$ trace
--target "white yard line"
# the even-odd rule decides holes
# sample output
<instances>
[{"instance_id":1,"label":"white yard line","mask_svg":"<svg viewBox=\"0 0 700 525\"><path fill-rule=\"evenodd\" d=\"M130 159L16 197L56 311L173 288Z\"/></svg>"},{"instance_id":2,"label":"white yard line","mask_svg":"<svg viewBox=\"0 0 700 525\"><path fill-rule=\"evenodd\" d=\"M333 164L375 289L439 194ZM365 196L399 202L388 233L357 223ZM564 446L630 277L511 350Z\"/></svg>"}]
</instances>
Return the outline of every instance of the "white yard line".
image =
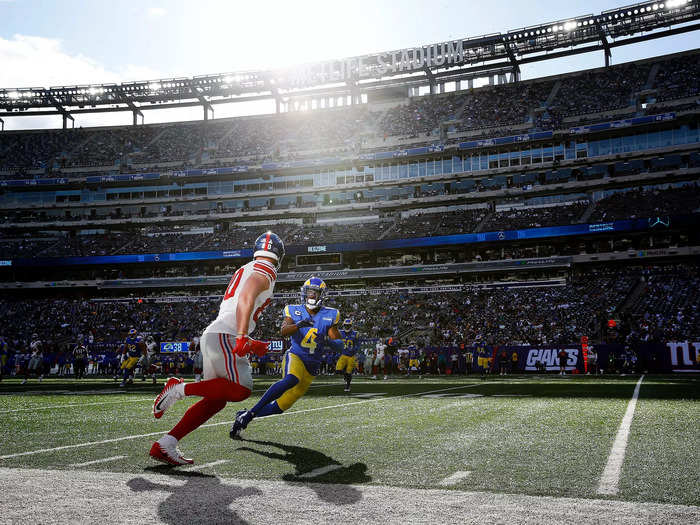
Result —
<instances>
[{"instance_id":1,"label":"white yard line","mask_svg":"<svg viewBox=\"0 0 700 525\"><path fill-rule=\"evenodd\" d=\"M616 495L618 492L618 486L626 450L627 443L631 425L641 385L644 375L642 375L637 383L620 426L608 458L607 463L600 480L597 493L603 495Z\"/></svg>"},{"instance_id":2,"label":"white yard line","mask_svg":"<svg viewBox=\"0 0 700 525\"><path fill-rule=\"evenodd\" d=\"M471 471L457 471L449 476L443 479L439 484L443 486L448 486L453 485L457 483L471 475Z\"/></svg>"},{"instance_id":3,"label":"white yard line","mask_svg":"<svg viewBox=\"0 0 700 525\"><path fill-rule=\"evenodd\" d=\"M232 460L218 460L216 461L200 465L193 465L180 470L187 470L189 471L194 470L198 470L206 468L211 467L230 462Z\"/></svg>"},{"instance_id":4,"label":"white yard line","mask_svg":"<svg viewBox=\"0 0 700 525\"><path fill-rule=\"evenodd\" d=\"M76 463L68 465L68 467L82 467L109 462L114 461L128 457L128 456L124 455L115 456L96 460L81 463Z\"/></svg>"},{"instance_id":5,"label":"white yard line","mask_svg":"<svg viewBox=\"0 0 700 525\"><path fill-rule=\"evenodd\" d=\"M334 465L329 465L315 469L309 472L295 476L298 478L302 478L306 479L320 476L329 472L343 468L343 465L333 464Z\"/></svg>"},{"instance_id":6,"label":"white yard line","mask_svg":"<svg viewBox=\"0 0 700 525\"><path fill-rule=\"evenodd\" d=\"M162 435L163 431L150 433L120 437L97 441L89 442L36 450L4 455L0 456L0 460L70 449L79 448L116 442ZM367 403L391 399L395 399L412 396L416 396L433 393L479 386L480 384L471 384L430 391L379 398L368 399L335 405L302 410L290 411L269 416L270 418L311 412ZM230 425L234 421L224 421L224 422L205 424L199 428L211 427L225 425Z\"/></svg>"}]
</instances>

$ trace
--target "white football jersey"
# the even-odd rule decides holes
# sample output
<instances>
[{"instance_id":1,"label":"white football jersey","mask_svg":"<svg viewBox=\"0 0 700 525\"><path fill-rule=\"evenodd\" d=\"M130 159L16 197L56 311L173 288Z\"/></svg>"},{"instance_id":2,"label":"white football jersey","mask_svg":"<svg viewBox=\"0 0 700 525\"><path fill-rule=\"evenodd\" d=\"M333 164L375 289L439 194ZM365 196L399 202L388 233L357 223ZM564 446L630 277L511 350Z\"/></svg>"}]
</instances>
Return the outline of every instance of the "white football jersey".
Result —
<instances>
[{"instance_id":1,"label":"white football jersey","mask_svg":"<svg viewBox=\"0 0 700 525\"><path fill-rule=\"evenodd\" d=\"M387 347L386 345L380 342L376 344L377 358L382 359L384 358L385 352L385 351Z\"/></svg>"},{"instance_id":2,"label":"white football jersey","mask_svg":"<svg viewBox=\"0 0 700 525\"><path fill-rule=\"evenodd\" d=\"M269 287L256 297L249 321L248 334L255 329L258 318L271 301L277 274L273 263L260 259L250 262L238 269L234 274L227 288L220 306L219 313L216 319L204 330L203 334L212 333L224 333L236 335L238 333L237 326L236 313L238 298L248 278L255 273L261 274L268 278Z\"/></svg>"}]
</instances>

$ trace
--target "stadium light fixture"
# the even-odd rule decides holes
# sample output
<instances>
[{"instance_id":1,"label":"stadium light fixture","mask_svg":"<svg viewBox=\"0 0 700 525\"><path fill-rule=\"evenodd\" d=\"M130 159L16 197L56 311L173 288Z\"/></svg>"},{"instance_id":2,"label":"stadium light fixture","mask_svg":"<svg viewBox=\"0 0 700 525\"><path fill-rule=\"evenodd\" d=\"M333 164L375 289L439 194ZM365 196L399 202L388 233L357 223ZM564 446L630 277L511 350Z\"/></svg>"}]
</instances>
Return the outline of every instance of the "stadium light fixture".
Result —
<instances>
[{"instance_id":1,"label":"stadium light fixture","mask_svg":"<svg viewBox=\"0 0 700 525\"><path fill-rule=\"evenodd\" d=\"M150 82L148 86L150 91L157 91L161 88L161 84L158 82Z\"/></svg>"},{"instance_id":2,"label":"stadium light fixture","mask_svg":"<svg viewBox=\"0 0 700 525\"><path fill-rule=\"evenodd\" d=\"M666 7L669 9L680 7L688 3L688 0L668 0L670 1L666 2Z\"/></svg>"},{"instance_id":3,"label":"stadium light fixture","mask_svg":"<svg viewBox=\"0 0 700 525\"><path fill-rule=\"evenodd\" d=\"M19 98L20 98L20 96L19 92L15 91L12 91L8 93L8 97L11 99L15 100Z\"/></svg>"},{"instance_id":4,"label":"stadium light fixture","mask_svg":"<svg viewBox=\"0 0 700 525\"><path fill-rule=\"evenodd\" d=\"M570 21L569 21L565 23L563 27L565 31L571 31L575 29L576 27L576 22Z\"/></svg>"}]
</instances>

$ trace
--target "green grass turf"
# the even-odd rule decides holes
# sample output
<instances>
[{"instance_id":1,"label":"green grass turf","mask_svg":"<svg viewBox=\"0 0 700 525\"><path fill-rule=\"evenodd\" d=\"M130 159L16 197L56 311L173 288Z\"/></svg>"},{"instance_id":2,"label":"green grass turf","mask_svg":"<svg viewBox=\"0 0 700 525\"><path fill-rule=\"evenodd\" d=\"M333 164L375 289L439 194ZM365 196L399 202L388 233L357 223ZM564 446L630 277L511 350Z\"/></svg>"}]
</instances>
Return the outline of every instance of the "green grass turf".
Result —
<instances>
[{"instance_id":1,"label":"green grass turf","mask_svg":"<svg viewBox=\"0 0 700 525\"><path fill-rule=\"evenodd\" d=\"M470 471L470 475L448 488L525 494L599 498L595 491L638 377L600 377L515 376L504 378L394 378L388 381L355 378L351 396L343 393L340 379L319 376L308 393L284 415L255 420L239 442L228 439L229 422L241 407L251 407L274 378L256 379L254 394L243 404L231 404L209 422L216 425L199 428L181 442L182 450L199 464L227 460L203 471L223 477L299 481L304 473L334 464L343 467L313 478L313 482L370 484L423 488L442 488L440 481L457 471ZM56 447L154 433L159 435L0 459L0 467L63 469L75 464L125 454L128 458L79 468L115 472L159 472L165 469L146 457L151 443L174 425L196 398L189 398L174 405L160 421L151 417L152 400L161 387L139 382L123 390L110 380L45 380L20 386L18 379L0 382L0 456ZM632 426L617 499L700 505L700 468L698 450L698 378L676 376L644 378Z\"/></svg>"}]
</instances>

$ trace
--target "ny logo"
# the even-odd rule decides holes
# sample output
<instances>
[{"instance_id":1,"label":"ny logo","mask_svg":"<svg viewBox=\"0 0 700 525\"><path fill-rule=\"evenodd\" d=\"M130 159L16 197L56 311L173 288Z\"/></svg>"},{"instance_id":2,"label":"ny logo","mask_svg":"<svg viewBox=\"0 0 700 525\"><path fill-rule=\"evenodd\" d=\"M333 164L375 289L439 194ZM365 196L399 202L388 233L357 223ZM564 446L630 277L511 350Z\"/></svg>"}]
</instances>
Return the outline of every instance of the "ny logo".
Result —
<instances>
[{"instance_id":1,"label":"ny logo","mask_svg":"<svg viewBox=\"0 0 700 525\"><path fill-rule=\"evenodd\" d=\"M682 357L682 366L692 366L697 363L698 355L700 352L700 342L696 342L690 343L686 341L684 342L671 342L667 343L671 357L671 362L673 366L678 366L679 363L678 358L679 353L678 350L680 349ZM691 359L690 350L692 345L694 355Z\"/></svg>"}]
</instances>

